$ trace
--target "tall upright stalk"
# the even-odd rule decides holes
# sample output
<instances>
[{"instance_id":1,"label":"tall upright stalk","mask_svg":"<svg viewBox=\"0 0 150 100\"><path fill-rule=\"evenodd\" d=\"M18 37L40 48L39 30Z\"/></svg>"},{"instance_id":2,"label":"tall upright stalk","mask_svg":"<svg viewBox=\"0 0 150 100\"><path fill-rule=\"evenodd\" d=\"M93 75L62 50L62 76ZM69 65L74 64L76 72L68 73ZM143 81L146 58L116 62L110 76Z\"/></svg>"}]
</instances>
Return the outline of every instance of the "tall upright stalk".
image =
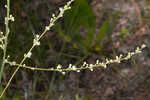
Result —
<instances>
[{"instance_id":1,"label":"tall upright stalk","mask_svg":"<svg viewBox=\"0 0 150 100\"><path fill-rule=\"evenodd\" d=\"M28 52L24 54L24 56L19 65L13 73L10 78L8 82L0 95L0 99L1 99L3 95L6 91L14 77L19 70L21 66L27 58L30 58L32 54L32 51L35 47L40 45L40 39L44 36L46 32L50 30L52 26L54 26L56 21L60 18L63 17L64 12L67 10L71 9L70 4L71 6L71 3L75 0L71 0L69 1L68 1L66 5L62 8L59 8L60 11L58 15L57 16L54 14L52 14L52 19L51 17L50 22L48 26L46 26L44 30L41 34L42 35L36 35L36 37L33 41L33 45L32 46L28 51ZM6 35L7 37L5 41L5 46L3 64L2 64L3 66L1 71L3 72L4 66L6 62L5 59L6 58L7 40L9 34L9 30L8 23L9 25L8 21L10 20L7 20L6 25L6 32L7 30L6 34L7 33ZM10 19L9 10L9 5L10 7L9 2L10 4L9 0L7 0L7 6L8 4L7 11L7 18L5 19Z\"/></svg>"},{"instance_id":2,"label":"tall upright stalk","mask_svg":"<svg viewBox=\"0 0 150 100\"><path fill-rule=\"evenodd\" d=\"M3 52L3 56L2 63L0 69L0 83L1 83L3 71L4 71L5 62L7 49L7 43L8 45L7 41L8 42L9 31L10 33L9 28L9 23L10 9L10 0L7 0L7 5L5 6L7 10L7 16L5 18L5 32L6 32L5 36L4 47Z\"/></svg>"}]
</instances>

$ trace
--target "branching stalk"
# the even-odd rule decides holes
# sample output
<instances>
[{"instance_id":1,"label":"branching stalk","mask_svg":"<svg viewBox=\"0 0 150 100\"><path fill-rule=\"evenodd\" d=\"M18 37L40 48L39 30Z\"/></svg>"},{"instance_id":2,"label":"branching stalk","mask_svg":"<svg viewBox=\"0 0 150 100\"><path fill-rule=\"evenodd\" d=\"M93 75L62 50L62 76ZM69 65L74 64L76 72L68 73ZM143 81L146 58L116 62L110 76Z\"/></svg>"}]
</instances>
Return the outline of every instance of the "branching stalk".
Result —
<instances>
[{"instance_id":1,"label":"branching stalk","mask_svg":"<svg viewBox=\"0 0 150 100\"><path fill-rule=\"evenodd\" d=\"M51 19L50 20L50 21L49 25L45 27L45 29L40 36L37 36L35 40L34 38L33 45L32 46L26 54L24 54L24 57L21 61L19 65L14 72L8 82L6 86L0 95L0 97L1 99L4 93L5 93L11 82L14 77L20 68L21 66L27 58L30 58L32 54L32 51L35 47L36 46L40 45L40 39L44 36L46 32L50 30L53 25L54 27L55 22L60 18L63 17L64 12L69 9L71 8L70 5L74 0L72 0L68 2L67 3L64 7L59 9L60 10L60 14L59 12L58 16L55 16L55 14L53 14ZM6 56L4 59L5 61ZM10 0L6 0L8 1Z\"/></svg>"},{"instance_id":2,"label":"branching stalk","mask_svg":"<svg viewBox=\"0 0 150 100\"><path fill-rule=\"evenodd\" d=\"M0 70L0 83L1 83L3 71L4 71L5 62L7 49L8 40L9 32L10 32L9 29L9 23L10 9L10 0L7 0L7 5L5 6L7 10L7 15L5 19L5 29L6 33L4 43L3 55L2 64Z\"/></svg>"}]
</instances>

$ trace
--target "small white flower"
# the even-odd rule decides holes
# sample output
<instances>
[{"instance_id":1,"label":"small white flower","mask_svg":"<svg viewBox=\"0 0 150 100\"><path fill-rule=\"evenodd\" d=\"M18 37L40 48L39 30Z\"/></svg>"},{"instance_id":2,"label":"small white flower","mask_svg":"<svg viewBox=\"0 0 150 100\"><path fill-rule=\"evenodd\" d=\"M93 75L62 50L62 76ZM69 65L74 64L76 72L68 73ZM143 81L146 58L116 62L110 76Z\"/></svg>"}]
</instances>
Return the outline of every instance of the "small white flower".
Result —
<instances>
[{"instance_id":1,"label":"small white flower","mask_svg":"<svg viewBox=\"0 0 150 100\"><path fill-rule=\"evenodd\" d=\"M106 57L106 64L108 64L110 62Z\"/></svg>"},{"instance_id":2,"label":"small white flower","mask_svg":"<svg viewBox=\"0 0 150 100\"><path fill-rule=\"evenodd\" d=\"M64 10L61 8L59 8L60 12L62 12Z\"/></svg>"},{"instance_id":3,"label":"small white flower","mask_svg":"<svg viewBox=\"0 0 150 100\"><path fill-rule=\"evenodd\" d=\"M10 55L8 55L7 58L10 58Z\"/></svg>"},{"instance_id":4,"label":"small white flower","mask_svg":"<svg viewBox=\"0 0 150 100\"><path fill-rule=\"evenodd\" d=\"M74 64L72 67L73 70L76 70L76 66Z\"/></svg>"},{"instance_id":5,"label":"small white flower","mask_svg":"<svg viewBox=\"0 0 150 100\"><path fill-rule=\"evenodd\" d=\"M16 65L16 62L14 61L13 60L12 65Z\"/></svg>"},{"instance_id":6,"label":"small white flower","mask_svg":"<svg viewBox=\"0 0 150 100\"><path fill-rule=\"evenodd\" d=\"M136 53L141 53L142 52L139 48L138 46L135 52Z\"/></svg>"},{"instance_id":7,"label":"small white flower","mask_svg":"<svg viewBox=\"0 0 150 100\"><path fill-rule=\"evenodd\" d=\"M3 7L7 8L9 6L6 5Z\"/></svg>"},{"instance_id":8,"label":"small white flower","mask_svg":"<svg viewBox=\"0 0 150 100\"><path fill-rule=\"evenodd\" d=\"M5 45L4 47L3 43L1 46L0 44L0 47L4 50Z\"/></svg>"},{"instance_id":9,"label":"small white flower","mask_svg":"<svg viewBox=\"0 0 150 100\"><path fill-rule=\"evenodd\" d=\"M32 54L31 52L27 52L29 53L26 55L24 55L28 58L30 58Z\"/></svg>"},{"instance_id":10,"label":"small white flower","mask_svg":"<svg viewBox=\"0 0 150 100\"><path fill-rule=\"evenodd\" d=\"M83 66L86 66L87 63L85 62L83 62Z\"/></svg>"},{"instance_id":11,"label":"small white flower","mask_svg":"<svg viewBox=\"0 0 150 100\"><path fill-rule=\"evenodd\" d=\"M52 17L50 20L50 23L52 23L54 19Z\"/></svg>"},{"instance_id":12,"label":"small white flower","mask_svg":"<svg viewBox=\"0 0 150 100\"><path fill-rule=\"evenodd\" d=\"M57 69L61 69L63 67L59 64L57 67Z\"/></svg>"},{"instance_id":13,"label":"small white flower","mask_svg":"<svg viewBox=\"0 0 150 100\"><path fill-rule=\"evenodd\" d=\"M91 67L93 67L93 64L88 65Z\"/></svg>"},{"instance_id":14,"label":"small white flower","mask_svg":"<svg viewBox=\"0 0 150 100\"><path fill-rule=\"evenodd\" d=\"M50 28L51 27L47 26L45 27L46 31L50 30Z\"/></svg>"},{"instance_id":15,"label":"small white flower","mask_svg":"<svg viewBox=\"0 0 150 100\"><path fill-rule=\"evenodd\" d=\"M102 67L107 68L107 65L105 64L102 65L104 66Z\"/></svg>"},{"instance_id":16,"label":"small white flower","mask_svg":"<svg viewBox=\"0 0 150 100\"><path fill-rule=\"evenodd\" d=\"M0 32L1 35L3 35L3 32Z\"/></svg>"},{"instance_id":17,"label":"small white flower","mask_svg":"<svg viewBox=\"0 0 150 100\"><path fill-rule=\"evenodd\" d=\"M80 70L77 70L77 72L80 72Z\"/></svg>"},{"instance_id":18,"label":"small white flower","mask_svg":"<svg viewBox=\"0 0 150 100\"><path fill-rule=\"evenodd\" d=\"M120 54L119 58L122 58L123 56L124 55Z\"/></svg>"},{"instance_id":19,"label":"small white flower","mask_svg":"<svg viewBox=\"0 0 150 100\"><path fill-rule=\"evenodd\" d=\"M11 15L10 14L9 19L10 21L14 21L14 17Z\"/></svg>"},{"instance_id":20,"label":"small white flower","mask_svg":"<svg viewBox=\"0 0 150 100\"><path fill-rule=\"evenodd\" d=\"M52 17L55 18L55 14L52 14Z\"/></svg>"},{"instance_id":21,"label":"small white flower","mask_svg":"<svg viewBox=\"0 0 150 100\"><path fill-rule=\"evenodd\" d=\"M40 37L39 34L36 34L35 37L37 39Z\"/></svg>"},{"instance_id":22,"label":"small white flower","mask_svg":"<svg viewBox=\"0 0 150 100\"><path fill-rule=\"evenodd\" d=\"M70 63L68 68L71 68L72 67L72 63L71 65Z\"/></svg>"},{"instance_id":23,"label":"small white flower","mask_svg":"<svg viewBox=\"0 0 150 100\"><path fill-rule=\"evenodd\" d=\"M0 43L0 48L3 49L3 47Z\"/></svg>"},{"instance_id":24,"label":"small white flower","mask_svg":"<svg viewBox=\"0 0 150 100\"><path fill-rule=\"evenodd\" d=\"M67 72L62 72L63 75L67 74L65 73Z\"/></svg>"},{"instance_id":25,"label":"small white flower","mask_svg":"<svg viewBox=\"0 0 150 100\"><path fill-rule=\"evenodd\" d=\"M8 62L7 58L6 60L5 58L5 62Z\"/></svg>"},{"instance_id":26,"label":"small white flower","mask_svg":"<svg viewBox=\"0 0 150 100\"><path fill-rule=\"evenodd\" d=\"M90 68L90 71L93 71L93 68Z\"/></svg>"},{"instance_id":27,"label":"small white flower","mask_svg":"<svg viewBox=\"0 0 150 100\"><path fill-rule=\"evenodd\" d=\"M34 45L39 46L40 45L40 41L39 41L35 39L34 38L33 43Z\"/></svg>"},{"instance_id":28,"label":"small white flower","mask_svg":"<svg viewBox=\"0 0 150 100\"><path fill-rule=\"evenodd\" d=\"M26 67L25 63L24 65L23 63L23 67Z\"/></svg>"},{"instance_id":29,"label":"small white flower","mask_svg":"<svg viewBox=\"0 0 150 100\"><path fill-rule=\"evenodd\" d=\"M96 64L99 64L99 60L96 60Z\"/></svg>"},{"instance_id":30,"label":"small white flower","mask_svg":"<svg viewBox=\"0 0 150 100\"><path fill-rule=\"evenodd\" d=\"M144 44L142 44L141 48L145 48L147 46Z\"/></svg>"},{"instance_id":31,"label":"small white flower","mask_svg":"<svg viewBox=\"0 0 150 100\"><path fill-rule=\"evenodd\" d=\"M112 59L108 62L113 63L113 60Z\"/></svg>"}]
</instances>

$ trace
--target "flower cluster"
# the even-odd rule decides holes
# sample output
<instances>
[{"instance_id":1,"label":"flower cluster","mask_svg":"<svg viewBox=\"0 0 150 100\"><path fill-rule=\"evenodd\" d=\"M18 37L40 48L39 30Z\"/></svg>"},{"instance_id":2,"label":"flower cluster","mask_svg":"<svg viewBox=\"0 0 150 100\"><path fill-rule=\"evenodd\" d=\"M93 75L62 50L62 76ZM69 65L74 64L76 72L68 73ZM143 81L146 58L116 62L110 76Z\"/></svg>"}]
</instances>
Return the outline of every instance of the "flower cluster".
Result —
<instances>
[{"instance_id":1,"label":"flower cluster","mask_svg":"<svg viewBox=\"0 0 150 100\"><path fill-rule=\"evenodd\" d=\"M0 32L0 48L4 50L4 41L6 37L3 35L3 32Z\"/></svg>"},{"instance_id":2,"label":"flower cluster","mask_svg":"<svg viewBox=\"0 0 150 100\"><path fill-rule=\"evenodd\" d=\"M35 35L35 37L33 41L33 45L38 46L40 45L39 36L40 35Z\"/></svg>"},{"instance_id":3,"label":"flower cluster","mask_svg":"<svg viewBox=\"0 0 150 100\"><path fill-rule=\"evenodd\" d=\"M5 23L6 21L6 20L14 22L13 21L15 20L13 16L11 14L9 17L5 17Z\"/></svg>"},{"instance_id":4,"label":"flower cluster","mask_svg":"<svg viewBox=\"0 0 150 100\"><path fill-rule=\"evenodd\" d=\"M67 3L63 8L59 8L59 12L60 11L58 15L57 16L54 14L52 14L52 19L51 17L50 22L48 26L45 26L45 30L43 31L41 35L35 35L33 41L33 45L27 54L24 55L24 58L27 58L25 57L30 58L32 54L31 50L32 52L32 50L35 46L39 46L40 44L40 39L44 36L46 32L50 30L51 28L59 18L63 17L64 12L67 10L71 9L70 4L75 0L72 0L68 2Z\"/></svg>"},{"instance_id":5,"label":"flower cluster","mask_svg":"<svg viewBox=\"0 0 150 100\"><path fill-rule=\"evenodd\" d=\"M31 58L32 52L28 52L27 54L24 54L24 57Z\"/></svg>"},{"instance_id":6,"label":"flower cluster","mask_svg":"<svg viewBox=\"0 0 150 100\"><path fill-rule=\"evenodd\" d=\"M75 0L71 0L68 2L67 3L63 8L59 8L59 14L57 16L54 14L52 14L52 17L51 17L49 25L45 27L45 31L49 31L50 29L55 23L59 18L63 17L64 12L67 10L71 9L70 4ZM43 34L39 37L40 39L43 35Z\"/></svg>"},{"instance_id":7,"label":"flower cluster","mask_svg":"<svg viewBox=\"0 0 150 100\"><path fill-rule=\"evenodd\" d=\"M8 21L10 21L14 22L15 19L14 18L12 15L9 15L9 17L5 17L5 23L6 25Z\"/></svg>"},{"instance_id":8,"label":"flower cluster","mask_svg":"<svg viewBox=\"0 0 150 100\"><path fill-rule=\"evenodd\" d=\"M13 62L7 60L6 64L7 63L11 65L18 66L22 66L20 67L26 68L32 70L47 71L57 71L62 73L63 74L64 74L69 71L73 71L80 72L81 70L88 69L91 71L92 71L96 68L100 67L107 68L107 65L114 63L121 63L121 61L130 59L131 57L137 54L142 52L142 48L143 49L147 46L143 44L141 47L137 47L135 51L133 52L127 52L129 53L125 56L124 56L121 54L114 59L106 59L106 60L105 62L101 62L98 60L97 59L95 64L88 64L87 62L83 62L83 64L79 67L74 66L76 65L69 64L67 68L65 68L61 65L59 63L56 67L52 68L42 68L34 67L23 65L17 64L17 63L13 61Z\"/></svg>"}]
</instances>

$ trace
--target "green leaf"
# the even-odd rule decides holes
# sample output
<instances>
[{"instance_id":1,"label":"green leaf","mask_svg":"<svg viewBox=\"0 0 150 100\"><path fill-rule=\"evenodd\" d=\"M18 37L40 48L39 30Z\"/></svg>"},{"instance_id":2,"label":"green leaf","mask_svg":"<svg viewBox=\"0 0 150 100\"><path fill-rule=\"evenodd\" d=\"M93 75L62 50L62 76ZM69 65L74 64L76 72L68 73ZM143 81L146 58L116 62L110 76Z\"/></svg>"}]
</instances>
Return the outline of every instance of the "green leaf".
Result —
<instances>
[{"instance_id":1,"label":"green leaf","mask_svg":"<svg viewBox=\"0 0 150 100\"><path fill-rule=\"evenodd\" d=\"M118 19L119 14L120 13L116 11L116 12L111 13L113 14L108 13L105 15L103 16L105 16L105 20L103 21L101 25L98 33L96 37L96 39L95 48L93 48L97 51L100 51L103 47L103 43L104 45L103 41L105 37L105 43L107 39L107 41L109 41L109 37L110 37L114 27L115 27L117 19Z\"/></svg>"},{"instance_id":2,"label":"green leaf","mask_svg":"<svg viewBox=\"0 0 150 100\"><path fill-rule=\"evenodd\" d=\"M111 34L113 29L114 28L119 15L119 11L118 13L117 11L115 12L111 15L107 14L109 15L105 17L107 18L103 21L105 22L102 22L102 24L99 30L98 36L98 40L100 40L104 37L107 36L108 38Z\"/></svg>"},{"instance_id":3,"label":"green leaf","mask_svg":"<svg viewBox=\"0 0 150 100\"><path fill-rule=\"evenodd\" d=\"M93 40L95 32L95 18L92 10L89 5L87 0L75 0L75 2L73 6L72 5L72 9L66 12L64 18L64 32L65 34L70 36L72 39L72 41L78 45L79 45L86 48L90 47L90 42ZM80 31L81 25L86 31L86 35L84 36L81 35Z\"/></svg>"}]
</instances>

